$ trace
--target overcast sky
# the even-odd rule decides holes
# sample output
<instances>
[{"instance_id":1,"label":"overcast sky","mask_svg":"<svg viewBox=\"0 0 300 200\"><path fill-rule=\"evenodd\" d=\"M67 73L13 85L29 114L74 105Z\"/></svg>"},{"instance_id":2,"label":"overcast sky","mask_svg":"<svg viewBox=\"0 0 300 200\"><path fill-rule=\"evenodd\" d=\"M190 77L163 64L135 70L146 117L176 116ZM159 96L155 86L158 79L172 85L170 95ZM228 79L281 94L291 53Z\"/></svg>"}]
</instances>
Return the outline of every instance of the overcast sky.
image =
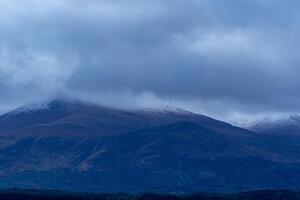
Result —
<instances>
[{"instance_id":1,"label":"overcast sky","mask_svg":"<svg viewBox=\"0 0 300 200\"><path fill-rule=\"evenodd\" d=\"M300 1L294 0L178 0L0 0L0 110L4 111L14 106L62 95L71 96L107 105L130 108L144 106L178 106L225 120L243 115L250 116L274 113L298 113L300 109Z\"/></svg>"}]
</instances>

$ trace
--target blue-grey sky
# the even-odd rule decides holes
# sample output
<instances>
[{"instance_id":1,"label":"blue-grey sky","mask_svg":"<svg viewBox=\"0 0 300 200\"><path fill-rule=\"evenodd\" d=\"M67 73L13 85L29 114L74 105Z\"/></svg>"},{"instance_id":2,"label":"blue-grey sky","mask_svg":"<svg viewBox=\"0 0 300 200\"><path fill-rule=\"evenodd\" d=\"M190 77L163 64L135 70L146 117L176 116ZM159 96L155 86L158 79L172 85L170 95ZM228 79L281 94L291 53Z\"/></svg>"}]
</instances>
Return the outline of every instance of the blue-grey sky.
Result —
<instances>
[{"instance_id":1,"label":"blue-grey sky","mask_svg":"<svg viewBox=\"0 0 300 200\"><path fill-rule=\"evenodd\" d=\"M111 106L131 107L150 106L178 106L223 119L241 115L254 115L274 113L296 113L300 111L300 38L300 1L296 0L186 0L182 1L172 0L1 0L0 8L0 110L6 110L21 104L61 95L67 95Z\"/></svg>"}]
</instances>

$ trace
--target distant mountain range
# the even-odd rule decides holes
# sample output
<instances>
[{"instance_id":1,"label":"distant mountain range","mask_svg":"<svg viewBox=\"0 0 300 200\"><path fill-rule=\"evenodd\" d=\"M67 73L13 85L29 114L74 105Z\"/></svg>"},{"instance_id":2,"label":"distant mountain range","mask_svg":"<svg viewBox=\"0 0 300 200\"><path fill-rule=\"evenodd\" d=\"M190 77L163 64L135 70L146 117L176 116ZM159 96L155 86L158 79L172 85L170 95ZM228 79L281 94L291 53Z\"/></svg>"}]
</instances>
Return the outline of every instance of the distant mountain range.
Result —
<instances>
[{"instance_id":1,"label":"distant mountain range","mask_svg":"<svg viewBox=\"0 0 300 200\"><path fill-rule=\"evenodd\" d=\"M279 130L275 126L263 125L268 131L247 130L201 115L179 109L165 109L123 110L98 106L75 101L55 100L48 103L19 108L0 117L0 187L7 187L49 189L102 192L172 192L176 193L202 191L234 191L264 189L300 189L300 134L270 134L274 132L290 132L290 124Z\"/></svg>"},{"instance_id":2,"label":"distant mountain range","mask_svg":"<svg viewBox=\"0 0 300 200\"><path fill-rule=\"evenodd\" d=\"M270 117L267 117L263 119L255 121L251 123L246 126L247 128L256 132L267 134L273 134L296 135L300 135L300 116L298 115L292 114L294 115L289 115L281 117L274 118Z\"/></svg>"}]
</instances>

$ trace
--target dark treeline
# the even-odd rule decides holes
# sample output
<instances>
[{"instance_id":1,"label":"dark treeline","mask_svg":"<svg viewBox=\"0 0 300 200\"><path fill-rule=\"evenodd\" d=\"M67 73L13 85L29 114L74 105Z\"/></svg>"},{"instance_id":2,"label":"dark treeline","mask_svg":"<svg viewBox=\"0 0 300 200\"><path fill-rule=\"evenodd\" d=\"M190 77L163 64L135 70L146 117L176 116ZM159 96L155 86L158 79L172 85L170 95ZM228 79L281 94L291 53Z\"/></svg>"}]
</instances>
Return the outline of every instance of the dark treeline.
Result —
<instances>
[{"instance_id":1,"label":"dark treeline","mask_svg":"<svg viewBox=\"0 0 300 200\"><path fill-rule=\"evenodd\" d=\"M188 195L180 195L158 194L148 193L132 195L132 194L121 193L109 194L80 193L63 192L57 191L49 191L27 190L0 190L0 200L296 200L300 199L300 192L296 192L284 190L267 190L248 192L239 193L233 194L200 193Z\"/></svg>"}]
</instances>

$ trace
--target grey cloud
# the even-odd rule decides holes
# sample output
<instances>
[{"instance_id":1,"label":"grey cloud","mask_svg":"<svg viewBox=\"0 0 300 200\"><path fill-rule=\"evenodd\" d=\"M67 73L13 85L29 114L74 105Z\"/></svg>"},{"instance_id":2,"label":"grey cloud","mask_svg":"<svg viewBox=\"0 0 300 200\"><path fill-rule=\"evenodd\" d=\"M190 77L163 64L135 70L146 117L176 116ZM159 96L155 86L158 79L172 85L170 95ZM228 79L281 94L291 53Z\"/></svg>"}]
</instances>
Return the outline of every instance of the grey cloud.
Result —
<instances>
[{"instance_id":1,"label":"grey cloud","mask_svg":"<svg viewBox=\"0 0 300 200\"><path fill-rule=\"evenodd\" d=\"M0 78L0 89L5 92L0 101L4 106L11 103L10 99L18 99L15 104L52 96L58 93L62 93L104 104L130 107L138 105L156 106L169 104L184 107L221 118L233 113L242 113L299 112L300 108L298 87L300 83L299 72L299 27L300 17L297 10L300 3L295 0L287 2L276 0L234 0L230 1L208 0L167 1L159 0L148 1L140 0L116 0L112 1L104 0L99 1L67 0L40 1L36 0L13 0L0 3Z\"/></svg>"}]
</instances>

